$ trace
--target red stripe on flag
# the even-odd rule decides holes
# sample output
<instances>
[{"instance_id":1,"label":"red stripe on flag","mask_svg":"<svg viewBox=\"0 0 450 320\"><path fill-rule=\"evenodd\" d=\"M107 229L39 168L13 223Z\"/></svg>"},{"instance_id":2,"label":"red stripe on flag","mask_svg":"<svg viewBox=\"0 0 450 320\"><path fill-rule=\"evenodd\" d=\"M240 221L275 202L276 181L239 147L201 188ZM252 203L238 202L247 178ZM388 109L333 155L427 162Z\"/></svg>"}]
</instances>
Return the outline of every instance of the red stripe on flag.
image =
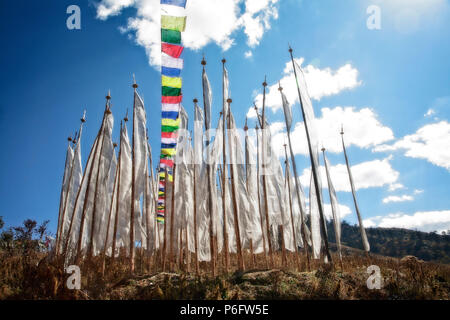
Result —
<instances>
[{"instance_id":1,"label":"red stripe on flag","mask_svg":"<svg viewBox=\"0 0 450 320\"><path fill-rule=\"evenodd\" d=\"M178 96L162 96L162 103L171 104L177 104L182 102L182 95Z\"/></svg>"},{"instance_id":2,"label":"red stripe on flag","mask_svg":"<svg viewBox=\"0 0 450 320\"><path fill-rule=\"evenodd\" d=\"M174 160L162 159L160 160L161 164L165 164L166 166L173 167L174 162L172 161Z\"/></svg>"},{"instance_id":3,"label":"red stripe on flag","mask_svg":"<svg viewBox=\"0 0 450 320\"><path fill-rule=\"evenodd\" d=\"M178 134L175 132L162 132L161 134L162 138L178 138Z\"/></svg>"},{"instance_id":4,"label":"red stripe on flag","mask_svg":"<svg viewBox=\"0 0 450 320\"><path fill-rule=\"evenodd\" d=\"M163 52L175 58L179 58L184 48L182 46L166 43L163 42L162 45L162 52Z\"/></svg>"}]
</instances>

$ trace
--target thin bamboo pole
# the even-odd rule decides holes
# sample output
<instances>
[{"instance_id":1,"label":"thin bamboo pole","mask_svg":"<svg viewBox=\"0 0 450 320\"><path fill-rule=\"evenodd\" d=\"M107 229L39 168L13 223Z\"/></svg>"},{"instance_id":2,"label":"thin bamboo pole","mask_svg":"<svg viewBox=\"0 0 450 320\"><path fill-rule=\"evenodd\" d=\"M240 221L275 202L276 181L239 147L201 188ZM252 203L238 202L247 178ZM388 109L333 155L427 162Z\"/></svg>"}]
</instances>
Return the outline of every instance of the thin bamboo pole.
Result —
<instances>
[{"instance_id":1,"label":"thin bamboo pole","mask_svg":"<svg viewBox=\"0 0 450 320\"><path fill-rule=\"evenodd\" d=\"M305 216L306 214L303 209L304 205L302 204L301 193L301 186L299 180L295 158L292 146L291 138L291 134L290 130L287 130L287 134L291 161L295 180L295 185L300 213L301 223L301 235L304 246L305 251L307 260L307 270L309 271L311 270L310 261L310 257L308 247L308 240L306 235L306 231ZM281 96L283 89L280 84L279 89ZM286 112L285 117L286 127L288 122Z\"/></svg>"},{"instance_id":2,"label":"thin bamboo pole","mask_svg":"<svg viewBox=\"0 0 450 320\"><path fill-rule=\"evenodd\" d=\"M65 165L64 168L64 172L61 186L60 197L60 203L59 207L58 222L56 240L56 254L58 257L59 250L59 246L61 235L61 230L63 223L65 207L65 203L67 202L71 180L73 171L74 157L73 158L71 162L70 172L68 177L69 179L67 186L67 190L64 198L64 183L66 180L66 173L67 175L66 169L68 165L69 161L69 160L66 153ZM73 140L71 136L68 139L68 149Z\"/></svg>"},{"instance_id":3,"label":"thin bamboo pole","mask_svg":"<svg viewBox=\"0 0 450 320\"><path fill-rule=\"evenodd\" d=\"M169 253L169 257L170 269L173 270L174 256L174 250L173 246L174 246L176 240L174 235L175 215L175 190L176 168L176 164L173 165L173 169L172 178L173 180L171 184L171 204L170 225L170 236ZM166 184L171 182L167 181L166 180Z\"/></svg>"},{"instance_id":4,"label":"thin bamboo pole","mask_svg":"<svg viewBox=\"0 0 450 320\"><path fill-rule=\"evenodd\" d=\"M263 182L264 199L265 209L266 227L267 233L268 247L269 251L270 263L271 268L275 267L274 266L274 261L272 244L270 234L270 229L268 209L267 187L266 182L266 176L264 172L262 176ZM264 133L265 125L265 100L267 83L266 80L263 83L263 99L262 122L262 127L261 125L262 133L262 147L263 167L265 164L265 159L264 161L265 153L265 143L266 145L265 136L265 131Z\"/></svg>"},{"instance_id":5,"label":"thin bamboo pole","mask_svg":"<svg viewBox=\"0 0 450 320\"><path fill-rule=\"evenodd\" d=\"M292 227L295 254L298 271L300 271L300 261L297 242L297 237L296 237L294 221L293 215L292 198L291 193L290 176L290 172L289 161L287 155L286 143L285 145L284 143L285 155L285 161L286 167L285 165L286 177L286 182L288 186L290 214L291 223ZM305 245L306 247L306 242Z\"/></svg>"},{"instance_id":6,"label":"thin bamboo pole","mask_svg":"<svg viewBox=\"0 0 450 320\"><path fill-rule=\"evenodd\" d=\"M261 202L260 181L260 173L259 168L260 164L259 153L259 136L258 132L259 128L256 124L255 131L256 129L257 143L257 182L258 202L258 206L260 218L260 221L262 236L264 253L265 263L267 270L269 267L268 257L267 255L266 240L264 230L263 215L261 206Z\"/></svg>"},{"instance_id":7,"label":"thin bamboo pole","mask_svg":"<svg viewBox=\"0 0 450 320\"><path fill-rule=\"evenodd\" d=\"M223 133L222 131L223 139L223 159L222 182L222 204L223 226L223 250L225 258L225 271L229 273L229 263L230 265L229 256L229 248L228 231L226 213L226 178L227 167L226 160L226 125L227 105L226 105L228 97L225 97L226 94L225 89L225 67L226 59L222 59L223 71L222 92L223 90L223 107L222 111L223 119Z\"/></svg>"},{"instance_id":8,"label":"thin bamboo pole","mask_svg":"<svg viewBox=\"0 0 450 320\"><path fill-rule=\"evenodd\" d=\"M135 102L136 98L135 97L137 93L136 90L138 86L135 81L132 86L134 90L133 109L133 119L132 142L132 147L131 151L132 163L132 172L131 195L130 220L130 273L133 274L135 270L135 252L134 225L136 205L135 198L136 169L135 160L135 151L136 143L135 138L136 116L136 106Z\"/></svg>"},{"instance_id":9,"label":"thin bamboo pole","mask_svg":"<svg viewBox=\"0 0 450 320\"><path fill-rule=\"evenodd\" d=\"M78 264L80 260L82 241L83 230L86 217L86 212L91 182L92 175L95 165L94 163L96 159L99 143L103 144L103 137L104 125L108 109L109 108L108 103L111 98L108 92L108 94L106 97L107 102L103 116L101 127L99 131L98 136L97 142L95 146L94 157L92 164L89 171L88 182L86 189L84 200L81 220L79 233L78 240L76 256L76 263ZM100 160L101 157L101 151L98 156ZM100 138L102 138L102 142L100 142ZM74 210L77 207L75 206ZM98 174L98 169L97 172Z\"/></svg>"},{"instance_id":10,"label":"thin bamboo pole","mask_svg":"<svg viewBox=\"0 0 450 320\"><path fill-rule=\"evenodd\" d=\"M109 232L112 214L113 207L114 201L114 195L117 189L118 169L116 166L116 170L115 174L113 192L111 198L107 228L105 242L102 255L103 259L102 264L102 274L104 277L106 258L106 253L108 244ZM114 144L114 148L118 145Z\"/></svg>"},{"instance_id":11,"label":"thin bamboo pole","mask_svg":"<svg viewBox=\"0 0 450 320\"><path fill-rule=\"evenodd\" d=\"M312 150L311 140L308 128L308 122L304 110L301 92L298 83L298 78L296 70L293 56L293 52L292 48L289 48L292 64L296 81L301 110L304 122L308 144L309 151L311 164L315 187L316 194L318 205L319 210L320 218L321 231L323 235L324 245L327 257L332 267L333 267L333 262L329 247L327 236L326 227L323 209L322 203L321 192L319 185L320 183L316 166L314 159L313 152L316 152L316 150Z\"/></svg>"},{"instance_id":12,"label":"thin bamboo pole","mask_svg":"<svg viewBox=\"0 0 450 320\"><path fill-rule=\"evenodd\" d=\"M243 256L241 239L240 234L240 227L238 213L237 193L236 188L236 178L234 174L234 168L236 157L233 157L234 152L232 144L232 139L227 139L229 140L230 160L230 169L232 193L233 208L234 222L235 233L237 248L238 260L239 266L239 270L244 271L245 269L244 257ZM227 124L229 131L231 128L230 123L231 111L231 107L232 99L227 99L228 107L228 119Z\"/></svg>"},{"instance_id":13,"label":"thin bamboo pole","mask_svg":"<svg viewBox=\"0 0 450 320\"><path fill-rule=\"evenodd\" d=\"M216 261L216 253L215 246L216 242L214 239L214 227L213 229L214 222L214 218L212 198L212 194L211 171L211 166L209 163L209 154L208 156L208 162L206 165L207 170L208 196L209 194L208 203L208 208L210 216L209 226L210 240L211 269L213 277L215 277L217 272ZM203 98L205 113L205 129L207 133L207 142L209 146L210 141L210 137L208 131L210 129L208 119L206 112L206 93L203 86ZM206 62L204 58L201 63L203 66L203 73L206 73L205 68Z\"/></svg>"},{"instance_id":14,"label":"thin bamboo pole","mask_svg":"<svg viewBox=\"0 0 450 320\"><path fill-rule=\"evenodd\" d=\"M120 201L121 169L121 163L122 145L123 139L122 141L122 136L123 126L126 126L126 122L128 121L127 115L124 119L124 123L122 127L122 123L121 121L120 136L120 141L119 143L120 147L119 152L118 169L118 185L117 190L116 205L116 209L114 225L113 237L112 248L112 261L114 261L116 253L117 232L119 215Z\"/></svg>"},{"instance_id":15,"label":"thin bamboo pole","mask_svg":"<svg viewBox=\"0 0 450 320\"><path fill-rule=\"evenodd\" d=\"M167 256L166 258L167 240L167 211L168 213L167 206L167 191L168 183L168 170L166 166L165 171L165 180L164 205L164 231L163 238L164 236L162 255L162 264L163 272L167 271L166 270L166 262Z\"/></svg>"}]
</instances>

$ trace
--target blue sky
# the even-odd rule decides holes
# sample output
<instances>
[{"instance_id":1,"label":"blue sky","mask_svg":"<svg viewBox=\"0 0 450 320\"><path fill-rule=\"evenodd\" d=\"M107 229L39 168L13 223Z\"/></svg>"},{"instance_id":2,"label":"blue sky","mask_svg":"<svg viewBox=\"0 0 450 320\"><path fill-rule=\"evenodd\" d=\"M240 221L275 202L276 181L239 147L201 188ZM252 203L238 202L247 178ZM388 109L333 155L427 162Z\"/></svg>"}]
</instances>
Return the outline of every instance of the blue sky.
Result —
<instances>
[{"instance_id":1,"label":"blue sky","mask_svg":"<svg viewBox=\"0 0 450 320\"><path fill-rule=\"evenodd\" d=\"M192 120L192 98L201 96L201 57L205 55L214 98L214 124L221 107L221 58L226 56L236 121L242 127L252 101L257 100L265 74L271 87L281 80L289 100L295 104L295 96L289 88L292 84L287 47L289 42L294 49L294 54L305 70L323 143L326 146L344 219L352 223L356 220L348 184L343 169L344 157L335 140L341 121L345 124L350 160L353 167L361 210L367 226L403 227L428 231L450 229L450 198L448 194L450 179L450 60L450 3L446 0L347 0L343 1L257 0L188 0L188 25L184 37L185 43L183 81L184 105ZM87 108L87 118L82 145L84 163L100 123L107 91L111 90L115 126L114 137L118 139L118 122L132 106L133 93L131 85L134 72L146 106L150 139L154 158L159 157L160 121L160 76L158 67L157 0L39 1L16 0L0 3L1 63L0 135L3 149L0 155L0 213L8 225L18 225L26 218L51 219L51 229L55 231L67 139L78 127L83 110ZM283 141L283 116L276 90L268 97L268 113L276 141ZM298 164L303 177L307 177L308 158L304 155L304 141L300 125L294 132ZM68 30L66 8L74 3L81 8L81 30ZM369 30L366 23L370 15L366 11L371 4L380 8L381 30ZM295 122L302 122L297 102L293 107ZM255 119L249 118L250 127Z\"/></svg>"}]
</instances>

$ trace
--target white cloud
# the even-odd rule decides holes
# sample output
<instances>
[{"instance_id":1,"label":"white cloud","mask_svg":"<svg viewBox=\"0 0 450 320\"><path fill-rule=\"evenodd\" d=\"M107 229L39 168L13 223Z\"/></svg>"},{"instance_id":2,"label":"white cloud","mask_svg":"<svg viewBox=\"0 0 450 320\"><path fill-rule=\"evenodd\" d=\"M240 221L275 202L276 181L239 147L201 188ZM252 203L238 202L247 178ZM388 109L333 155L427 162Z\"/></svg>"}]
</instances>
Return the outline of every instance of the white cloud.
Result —
<instances>
[{"instance_id":1,"label":"white cloud","mask_svg":"<svg viewBox=\"0 0 450 320\"><path fill-rule=\"evenodd\" d=\"M335 95L343 91L354 88L362 84L358 77L358 70L354 68L351 64L346 64L335 71L330 68L321 69L309 64L304 68L305 77L311 99L319 100L323 97L328 96ZM282 108L280 92L278 91L279 83L280 83L289 102L292 104L298 103L298 93L294 74L291 61L287 61L285 65L283 77L279 80L268 86L266 94L266 107L270 108L274 112ZM263 98L261 93L256 96L255 100L258 107L261 107ZM295 59L300 66L304 62L304 58ZM249 112L248 117L253 113Z\"/></svg>"},{"instance_id":2,"label":"white cloud","mask_svg":"<svg viewBox=\"0 0 450 320\"><path fill-rule=\"evenodd\" d=\"M248 50L250 51L246 51L244 54L245 58L251 58L253 55L252 51Z\"/></svg>"},{"instance_id":3,"label":"white cloud","mask_svg":"<svg viewBox=\"0 0 450 320\"><path fill-rule=\"evenodd\" d=\"M352 212L352 211L348 206L340 204L339 205L338 203L341 222L343 218L351 214ZM324 213L327 220L331 220L332 218L332 211L331 204L324 204Z\"/></svg>"},{"instance_id":4,"label":"white cloud","mask_svg":"<svg viewBox=\"0 0 450 320\"><path fill-rule=\"evenodd\" d=\"M430 108L427 112L428 113L424 114L424 117L429 117L435 114L436 113L435 110Z\"/></svg>"},{"instance_id":5,"label":"white cloud","mask_svg":"<svg viewBox=\"0 0 450 320\"><path fill-rule=\"evenodd\" d=\"M418 230L427 232L449 230L450 228L450 210L444 210L442 211L435 211L417 212L413 214L397 213L384 216L380 216L369 218L364 220L364 225L367 227L399 228Z\"/></svg>"},{"instance_id":6,"label":"white cloud","mask_svg":"<svg viewBox=\"0 0 450 320\"><path fill-rule=\"evenodd\" d=\"M391 184L388 189L388 191L392 191L390 192L405 188L403 184L399 183L393 183L395 184Z\"/></svg>"},{"instance_id":7,"label":"white cloud","mask_svg":"<svg viewBox=\"0 0 450 320\"><path fill-rule=\"evenodd\" d=\"M403 195L401 196L390 196L386 197L382 200L384 204L390 203L393 202L397 203L398 202L413 201L414 199L415 198L409 195Z\"/></svg>"},{"instance_id":8,"label":"white cloud","mask_svg":"<svg viewBox=\"0 0 450 320\"><path fill-rule=\"evenodd\" d=\"M270 19L278 19L278 11L275 5L279 0L246 0L245 3L246 8L246 12L240 17L240 25L244 27L244 32L248 38L247 44L252 47L258 45L265 31L270 30Z\"/></svg>"},{"instance_id":9,"label":"white cloud","mask_svg":"<svg viewBox=\"0 0 450 320\"><path fill-rule=\"evenodd\" d=\"M388 186L397 182L399 176L399 172L393 169L389 161L391 159L387 158L382 160L374 160L358 164L351 167L353 177L356 190L378 187ZM342 164L338 164L330 167L330 175L336 191L351 192L351 188L346 165ZM300 177L300 183L306 187L309 187L311 173L311 169L305 169ZM322 165L320 168L320 173L322 181L322 188L328 188L325 169Z\"/></svg>"},{"instance_id":10,"label":"white cloud","mask_svg":"<svg viewBox=\"0 0 450 320\"><path fill-rule=\"evenodd\" d=\"M401 150L406 150L405 154L407 157L425 159L433 164L450 170L450 124L446 121L441 121L441 122L429 124L417 130L417 132L411 135L408 135L391 145L381 145L374 148L374 152L379 152Z\"/></svg>"},{"instance_id":11,"label":"white cloud","mask_svg":"<svg viewBox=\"0 0 450 320\"><path fill-rule=\"evenodd\" d=\"M425 191L420 189L419 189L415 189L414 192L415 195L421 194Z\"/></svg>"},{"instance_id":12,"label":"white cloud","mask_svg":"<svg viewBox=\"0 0 450 320\"><path fill-rule=\"evenodd\" d=\"M160 0L102 0L97 6L97 17L102 20L106 20L111 16L119 15L123 9L133 6L136 10L136 15L128 19L127 26L120 28L134 35L137 44L144 47L149 58L149 63L154 66L160 66L160 23L161 7L170 15L187 15L187 21L186 30L183 34L183 45L189 49L198 50L210 43L215 43L226 51L234 44L234 32L242 29L247 36L249 46L258 45L264 33L270 28L271 21L278 18L277 4L278 0L245 0L245 11L241 12L240 5L244 0L189 0L185 11L173 6L160 5Z\"/></svg>"},{"instance_id":13,"label":"white cloud","mask_svg":"<svg viewBox=\"0 0 450 320\"><path fill-rule=\"evenodd\" d=\"M369 108L357 109L354 107L337 107L333 108L323 108L321 116L317 118L315 122L316 130L320 144L324 146L328 152L338 153L343 152L340 133L341 125L344 125L346 147L355 146L362 148L369 148L391 140L394 138L392 130L380 123L375 112ZM293 150L295 154L309 155L305 130L303 122L297 122L291 133L292 140L296 142L293 146ZM282 146L284 143L286 133L284 123L280 122L281 126L277 126L278 130L272 130L272 143L275 151L279 156L283 154ZM246 115L251 116L250 112Z\"/></svg>"}]
</instances>

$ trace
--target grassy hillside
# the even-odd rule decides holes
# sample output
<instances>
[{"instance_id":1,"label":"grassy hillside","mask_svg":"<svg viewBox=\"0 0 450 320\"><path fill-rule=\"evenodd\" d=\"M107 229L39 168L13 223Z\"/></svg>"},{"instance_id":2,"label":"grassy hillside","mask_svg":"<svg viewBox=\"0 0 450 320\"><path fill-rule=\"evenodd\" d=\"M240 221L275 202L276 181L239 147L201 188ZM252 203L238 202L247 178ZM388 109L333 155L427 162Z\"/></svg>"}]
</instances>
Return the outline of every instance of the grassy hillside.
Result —
<instances>
[{"instance_id":1,"label":"grassy hillside","mask_svg":"<svg viewBox=\"0 0 450 320\"><path fill-rule=\"evenodd\" d=\"M390 228L367 228L366 231L371 248L371 252L385 256L396 257L402 257L408 255L412 255L417 257L422 260L448 264L450 263L450 235L441 235L434 233L428 233L404 229ZM343 245L355 248L362 248L361 235L360 237L359 227L350 225L344 221L342 224L342 234L341 241ZM331 222L328 225L329 238L331 242L335 241L334 231Z\"/></svg>"}]
</instances>

